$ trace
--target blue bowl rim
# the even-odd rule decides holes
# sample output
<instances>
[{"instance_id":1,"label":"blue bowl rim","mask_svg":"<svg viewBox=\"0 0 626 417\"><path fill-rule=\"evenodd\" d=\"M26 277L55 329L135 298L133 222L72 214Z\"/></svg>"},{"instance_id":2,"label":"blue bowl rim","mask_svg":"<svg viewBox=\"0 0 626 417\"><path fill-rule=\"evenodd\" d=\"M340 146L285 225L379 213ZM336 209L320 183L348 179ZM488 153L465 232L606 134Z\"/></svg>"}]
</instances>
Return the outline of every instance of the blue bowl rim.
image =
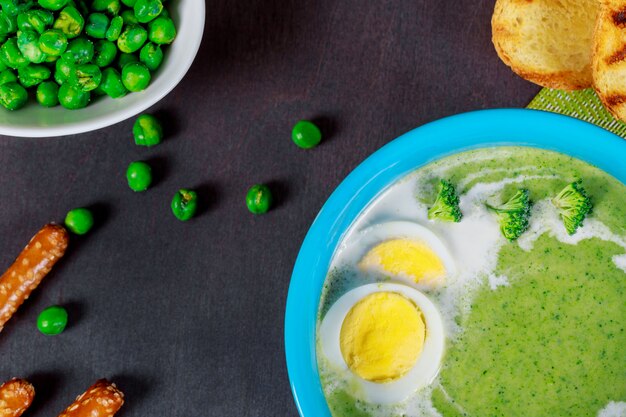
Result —
<instances>
[{"instance_id":1,"label":"blue bowl rim","mask_svg":"<svg viewBox=\"0 0 626 417\"><path fill-rule=\"evenodd\" d=\"M296 261L290 283L286 306L284 329L286 359L291 389L301 417L331 417L324 395L318 372L315 348L316 322L319 300L329 264L335 249L342 237L369 202L397 179L419 167L447 156L472 149L497 146L526 146L555 151L575 157L598 167L626 184L626 141L602 128L570 117L542 111L522 109L491 109L459 114L428 123L401 136L382 147L355 168L335 190L321 209L305 237Z\"/></svg>"}]
</instances>

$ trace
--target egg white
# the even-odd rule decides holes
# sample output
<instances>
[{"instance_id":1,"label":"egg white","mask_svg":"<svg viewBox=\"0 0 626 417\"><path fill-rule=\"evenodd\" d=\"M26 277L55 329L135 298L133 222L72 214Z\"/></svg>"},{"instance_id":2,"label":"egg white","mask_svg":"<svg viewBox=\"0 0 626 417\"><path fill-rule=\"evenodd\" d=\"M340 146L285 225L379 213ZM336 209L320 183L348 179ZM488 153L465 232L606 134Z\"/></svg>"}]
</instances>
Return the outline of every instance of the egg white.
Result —
<instances>
[{"instance_id":1,"label":"egg white","mask_svg":"<svg viewBox=\"0 0 626 417\"><path fill-rule=\"evenodd\" d=\"M367 402L379 404L394 404L402 401L418 389L430 384L437 375L443 355L445 335L443 322L435 305L422 293L416 289L405 285L392 283L378 283L360 286L346 293L334 303L324 317L319 330L320 346L330 365L348 377L348 387L353 389L352 395ZM351 309L356 303L365 297L376 292L391 292L400 294L413 301L423 314L426 328L426 334L423 349L414 366L402 377L394 381L383 383L376 383L365 380L352 372L345 361L341 352L340 343L340 334L343 322Z\"/></svg>"},{"instance_id":2,"label":"egg white","mask_svg":"<svg viewBox=\"0 0 626 417\"><path fill-rule=\"evenodd\" d=\"M373 248L377 245L389 240L396 239L406 239L425 243L431 250L437 254L443 264L446 271L445 277L453 276L456 272L456 266L452 256L447 248L437 235L427 228L417 223L408 221L391 221L393 222L380 223L369 227L352 236L347 245L353 245L359 250L355 251L359 259L354 261L357 262ZM411 277L400 275L394 277L401 279L418 288L422 288L422 285L415 283Z\"/></svg>"}]
</instances>

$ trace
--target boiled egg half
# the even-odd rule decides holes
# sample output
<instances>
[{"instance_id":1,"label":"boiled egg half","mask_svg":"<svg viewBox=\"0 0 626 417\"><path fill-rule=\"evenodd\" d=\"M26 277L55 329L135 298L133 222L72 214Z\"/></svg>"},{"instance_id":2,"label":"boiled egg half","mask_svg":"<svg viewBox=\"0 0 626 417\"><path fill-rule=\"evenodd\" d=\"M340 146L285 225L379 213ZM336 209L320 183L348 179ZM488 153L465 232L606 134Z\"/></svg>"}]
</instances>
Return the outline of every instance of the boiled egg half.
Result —
<instances>
[{"instance_id":1,"label":"boiled egg half","mask_svg":"<svg viewBox=\"0 0 626 417\"><path fill-rule=\"evenodd\" d=\"M358 263L360 270L380 273L392 277L402 279L422 288L429 288L438 287L444 284L447 277L455 273L455 265L449 252L441 240L433 232L417 223L406 221L395 221L393 222L381 223L370 227L357 234L355 243L366 250Z\"/></svg>"},{"instance_id":2,"label":"boiled egg half","mask_svg":"<svg viewBox=\"0 0 626 417\"><path fill-rule=\"evenodd\" d=\"M333 304L323 319L319 331L319 340L322 351L331 366L349 378L347 386L355 397L371 403L390 404L401 402L418 389L431 383L438 373L444 349L444 330L441 317L437 309L425 295L416 289L405 285L393 283L377 283L360 286L346 293Z\"/></svg>"}]
</instances>

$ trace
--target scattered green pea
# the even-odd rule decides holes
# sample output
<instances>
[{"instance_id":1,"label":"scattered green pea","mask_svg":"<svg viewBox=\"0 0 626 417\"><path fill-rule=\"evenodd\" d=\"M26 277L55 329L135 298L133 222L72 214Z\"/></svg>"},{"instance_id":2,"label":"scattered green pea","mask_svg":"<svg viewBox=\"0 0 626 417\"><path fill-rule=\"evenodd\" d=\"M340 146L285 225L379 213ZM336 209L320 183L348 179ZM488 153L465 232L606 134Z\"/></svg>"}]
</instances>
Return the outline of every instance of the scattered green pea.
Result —
<instances>
[{"instance_id":1,"label":"scattered green pea","mask_svg":"<svg viewBox=\"0 0 626 417\"><path fill-rule=\"evenodd\" d=\"M58 95L59 87L57 83L52 81L46 81L39 84L36 91L36 98L38 102L43 106L48 107L53 107L59 104Z\"/></svg>"},{"instance_id":2,"label":"scattered green pea","mask_svg":"<svg viewBox=\"0 0 626 417\"><path fill-rule=\"evenodd\" d=\"M144 90L149 85L151 78L150 72L146 66L139 62L132 62L125 65L122 69L122 81L124 85L129 91L136 92Z\"/></svg>"},{"instance_id":3,"label":"scattered green pea","mask_svg":"<svg viewBox=\"0 0 626 417\"><path fill-rule=\"evenodd\" d=\"M147 31L142 26L138 25L134 25L130 24L132 25L128 25L124 28L117 41L117 45L120 51L127 53L132 53L140 49L143 45L147 39L148 35Z\"/></svg>"},{"instance_id":4,"label":"scattered green pea","mask_svg":"<svg viewBox=\"0 0 626 417\"><path fill-rule=\"evenodd\" d=\"M47 30L41 34L38 41L39 43L39 47L42 52L50 56L58 57L66 51L68 44L68 40L64 33L60 31L55 29L50 29L52 30Z\"/></svg>"},{"instance_id":5,"label":"scattered green pea","mask_svg":"<svg viewBox=\"0 0 626 417\"><path fill-rule=\"evenodd\" d=\"M320 131L318 127L310 121L304 120L297 122L292 131L292 139L295 144L301 148L305 149L309 149L315 147L320 143L322 136Z\"/></svg>"},{"instance_id":6,"label":"scattered green pea","mask_svg":"<svg viewBox=\"0 0 626 417\"><path fill-rule=\"evenodd\" d=\"M69 82L65 82L60 86L59 90L59 94L58 98L61 105L66 108L72 110L78 109L86 107L90 100L90 93L71 86Z\"/></svg>"},{"instance_id":7,"label":"scattered green pea","mask_svg":"<svg viewBox=\"0 0 626 417\"><path fill-rule=\"evenodd\" d=\"M89 209L85 208L75 208L68 212L65 218L65 226L72 232L78 235L83 235L90 231L93 226L94 222L93 215Z\"/></svg>"},{"instance_id":8,"label":"scattered green pea","mask_svg":"<svg viewBox=\"0 0 626 417\"><path fill-rule=\"evenodd\" d=\"M102 71L102 80L98 88L104 93L113 98L119 98L124 96L129 92L124 86L122 82L121 77L118 71L110 67L106 68Z\"/></svg>"},{"instance_id":9,"label":"scattered green pea","mask_svg":"<svg viewBox=\"0 0 626 417\"><path fill-rule=\"evenodd\" d=\"M197 210L197 195L195 191L187 189L180 189L174 196L171 203L171 208L173 213L176 218L182 221L186 221L192 218L195 214Z\"/></svg>"},{"instance_id":10,"label":"scattered green pea","mask_svg":"<svg viewBox=\"0 0 626 417\"><path fill-rule=\"evenodd\" d=\"M93 63L101 68L109 66L115 59L117 54L117 49L114 43L110 41L106 40L98 40L95 45Z\"/></svg>"},{"instance_id":11,"label":"scattered green pea","mask_svg":"<svg viewBox=\"0 0 626 417\"><path fill-rule=\"evenodd\" d=\"M39 315L37 321L37 326L40 332L45 335L51 335L49 336L57 335L63 332L67 325L68 319L68 313L62 306L50 306L42 311Z\"/></svg>"},{"instance_id":12,"label":"scattered green pea","mask_svg":"<svg viewBox=\"0 0 626 417\"><path fill-rule=\"evenodd\" d=\"M134 7L134 12L137 19L140 23L147 23L151 21L157 17L162 12L163 6L161 0L136 0Z\"/></svg>"},{"instance_id":13,"label":"scattered green pea","mask_svg":"<svg viewBox=\"0 0 626 417\"><path fill-rule=\"evenodd\" d=\"M140 161L136 161L131 163L128 167L126 174L128 185L132 190L136 192L140 192L144 191L148 189L152 181L152 176L151 167L147 163Z\"/></svg>"},{"instance_id":14,"label":"scattered green pea","mask_svg":"<svg viewBox=\"0 0 626 417\"><path fill-rule=\"evenodd\" d=\"M159 44L169 44L173 42L175 38L177 33L176 28L171 18L163 16L159 16L148 24L148 37L150 41Z\"/></svg>"},{"instance_id":15,"label":"scattered green pea","mask_svg":"<svg viewBox=\"0 0 626 417\"><path fill-rule=\"evenodd\" d=\"M246 204L249 211L254 214L262 214L266 213L270 209L272 202L272 195L270 189L266 185L258 184L251 187L248 191L246 195Z\"/></svg>"},{"instance_id":16,"label":"scattered green pea","mask_svg":"<svg viewBox=\"0 0 626 417\"><path fill-rule=\"evenodd\" d=\"M133 126L133 134L136 145L143 146L153 146L161 143L163 136L163 132L162 127L158 119L152 115L148 114L141 114L136 120Z\"/></svg>"},{"instance_id":17,"label":"scattered green pea","mask_svg":"<svg viewBox=\"0 0 626 417\"><path fill-rule=\"evenodd\" d=\"M109 27L106 32L106 39L112 42L117 41L121 33L123 26L124 22L122 16L115 16L113 19L112 17Z\"/></svg>"},{"instance_id":18,"label":"scattered green pea","mask_svg":"<svg viewBox=\"0 0 626 417\"><path fill-rule=\"evenodd\" d=\"M0 104L4 107L9 110L17 110L23 107L27 103L28 99L28 94L25 88L16 82L8 82L0 85Z\"/></svg>"},{"instance_id":19,"label":"scattered green pea","mask_svg":"<svg viewBox=\"0 0 626 417\"><path fill-rule=\"evenodd\" d=\"M139 60L151 71L156 71L162 63L163 59L163 53L160 46L155 44L151 42L149 42L143 46L140 52L139 56Z\"/></svg>"},{"instance_id":20,"label":"scattered green pea","mask_svg":"<svg viewBox=\"0 0 626 417\"><path fill-rule=\"evenodd\" d=\"M24 87L28 88L37 85L51 76L51 72L49 68L43 65L32 64L25 67L18 69L18 80Z\"/></svg>"},{"instance_id":21,"label":"scattered green pea","mask_svg":"<svg viewBox=\"0 0 626 417\"><path fill-rule=\"evenodd\" d=\"M59 14L53 25L53 28L59 30L66 35L67 39L73 39L80 35L83 29L85 22L83 17L79 11L73 6L67 6Z\"/></svg>"}]
</instances>

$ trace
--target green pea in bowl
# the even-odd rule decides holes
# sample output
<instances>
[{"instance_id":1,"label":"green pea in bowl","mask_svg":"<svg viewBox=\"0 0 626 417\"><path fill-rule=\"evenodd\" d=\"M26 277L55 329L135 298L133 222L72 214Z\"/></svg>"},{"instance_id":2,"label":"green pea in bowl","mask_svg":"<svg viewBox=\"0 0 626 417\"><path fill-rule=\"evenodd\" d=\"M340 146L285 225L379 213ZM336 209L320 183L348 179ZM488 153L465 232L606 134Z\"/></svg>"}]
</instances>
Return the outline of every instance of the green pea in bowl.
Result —
<instances>
[{"instance_id":1,"label":"green pea in bowl","mask_svg":"<svg viewBox=\"0 0 626 417\"><path fill-rule=\"evenodd\" d=\"M36 86L29 93L29 101L22 109L11 111L0 106L0 135L24 137L49 137L76 134L103 128L114 124L136 115L156 103L172 90L182 79L191 65L198 51L204 30L205 16L205 0L172 0L165 3L176 28L177 34L172 44L164 48L164 58L158 69L153 73L149 85L142 91L129 93L122 97L114 99L106 95L97 98L92 93L92 101L88 106L75 110L70 110L60 105L53 107L42 106L34 99ZM97 27L97 22L93 22L93 27ZM117 60L121 51L117 51ZM81 99L75 96L75 100Z\"/></svg>"}]
</instances>

